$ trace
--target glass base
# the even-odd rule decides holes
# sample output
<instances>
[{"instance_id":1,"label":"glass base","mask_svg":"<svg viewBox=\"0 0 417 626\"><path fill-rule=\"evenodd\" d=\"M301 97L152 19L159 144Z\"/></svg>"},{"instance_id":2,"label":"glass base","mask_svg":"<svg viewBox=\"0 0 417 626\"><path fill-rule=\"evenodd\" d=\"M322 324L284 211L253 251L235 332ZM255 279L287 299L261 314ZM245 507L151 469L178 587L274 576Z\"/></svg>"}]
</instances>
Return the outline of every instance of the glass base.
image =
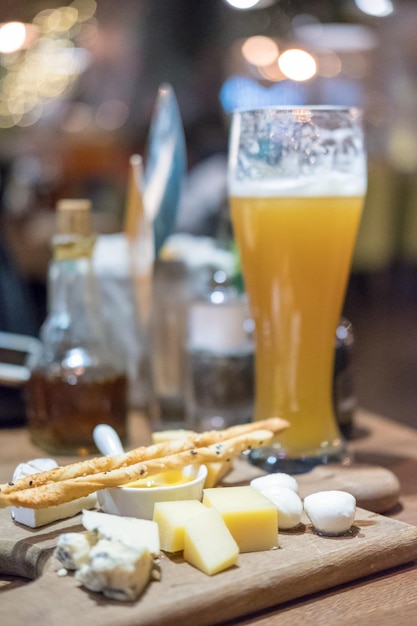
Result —
<instances>
[{"instance_id":1,"label":"glass base","mask_svg":"<svg viewBox=\"0 0 417 626\"><path fill-rule=\"evenodd\" d=\"M336 463L344 465L348 465L353 460L346 447L343 445L339 447L331 447L316 454L295 457L287 456L285 451L272 447L252 449L246 456L249 463L262 469L268 473L277 473L300 474L309 472L317 466L332 463Z\"/></svg>"}]
</instances>

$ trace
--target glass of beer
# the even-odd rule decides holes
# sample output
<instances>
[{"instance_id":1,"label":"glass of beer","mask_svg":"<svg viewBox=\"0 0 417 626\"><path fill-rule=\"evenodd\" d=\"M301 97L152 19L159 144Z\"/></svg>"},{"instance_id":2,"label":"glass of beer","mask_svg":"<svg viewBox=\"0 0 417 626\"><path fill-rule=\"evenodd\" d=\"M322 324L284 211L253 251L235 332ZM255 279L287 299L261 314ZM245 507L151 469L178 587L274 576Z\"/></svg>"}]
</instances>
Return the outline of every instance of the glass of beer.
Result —
<instances>
[{"instance_id":1,"label":"glass of beer","mask_svg":"<svg viewBox=\"0 0 417 626\"><path fill-rule=\"evenodd\" d=\"M232 117L229 151L228 187L234 232L240 255L244 280L255 328L255 420L278 416L290 422L289 428L268 448L253 450L249 456L251 462L269 471L304 472L321 463L343 462L349 458L347 448L337 425L332 400L332 388L336 330L343 306L354 247L366 189L367 172L361 111L355 108L315 107L279 107L235 112Z\"/></svg>"}]
</instances>

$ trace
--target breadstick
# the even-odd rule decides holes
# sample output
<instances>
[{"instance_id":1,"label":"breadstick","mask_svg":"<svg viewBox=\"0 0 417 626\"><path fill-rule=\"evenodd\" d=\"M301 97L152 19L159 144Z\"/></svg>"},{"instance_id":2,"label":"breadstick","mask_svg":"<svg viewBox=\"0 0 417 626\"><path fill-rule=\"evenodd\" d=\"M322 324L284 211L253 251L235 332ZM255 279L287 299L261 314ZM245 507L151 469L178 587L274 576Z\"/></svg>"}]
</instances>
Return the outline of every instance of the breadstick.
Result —
<instances>
[{"instance_id":1,"label":"breadstick","mask_svg":"<svg viewBox=\"0 0 417 626\"><path fill-rule=\"evenodd\" d=\"M51 482L59 482L63 480L85 476L120 468L142 461L177 453L183 450L190 449L193 445L192 441L185 440L181 441L166 442L149 446L143 446L135 449L124 454L98 457L55 468L18 479L0 486L0 492L5 494L19 490L38 487Z\"/></svg>"},{"instance_id":2,"label":"breadstick","mask_svg":"<svg viewBox=\"0 0 417 626\"><path fill-rule=\"evenodd\" d=\"M65 480L126 467L133 464L171 455L196 447L206 446L243 434L262 429L267 429L276 434L288 427L288 423L280 418L270 418L265 420L240 425L217 431L210 431L189 436L181 441L164 442L145 447L136 448L122 455L106 456L90 459L31 475L0 486L0 493L5 494L24 489L35 488L51 482L58 482Z\"/></svg>"},{"instance_id":3,"label":"breadstick","mask_svg":"<svg viewBox=\"0 0 417 626\"><path fill-rule=\"evenodd\" d=\"M269 430L275 434L279 433L289 427L289 423L281 418L275 417L234 426L233 426L223 430L215 431L207 431L193 436L194 446L205 446L234 437L256 431L257 430Z\"/></svg>"},{"instance_id":4,"label":"breadstick","mask_svg":"<svg viewBox=\"0 0 417 626\"><path fill-rule=\"evenodd\" d=\"M33 508L42 508L58 505L92 493L105 488L122 486L128 483L154 474L173 469L179 469L187 465L219 461L229 461L245 450L265 445L273 438L274 432L267 430L259 430L240 435L236 437L201 448L194 448L164 457L159 458L117 469L60 481L9 493L0 492L0 508L11 506L21 506Z\"/></svg>"}]
</instances>

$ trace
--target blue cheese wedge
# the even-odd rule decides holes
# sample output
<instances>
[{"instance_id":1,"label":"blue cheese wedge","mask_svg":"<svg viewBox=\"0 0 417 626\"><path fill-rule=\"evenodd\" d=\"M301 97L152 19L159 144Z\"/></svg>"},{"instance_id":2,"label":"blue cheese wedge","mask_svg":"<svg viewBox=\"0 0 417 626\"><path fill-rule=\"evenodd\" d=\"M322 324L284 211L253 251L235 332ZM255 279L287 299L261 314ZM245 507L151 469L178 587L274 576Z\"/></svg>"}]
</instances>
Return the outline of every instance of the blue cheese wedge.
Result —
<instances>
[{"instance_id":1,"label":"blue cheese wedge","mask_svg":"<svg viewBox=\"0 0 417 626\"><path fill-rule=\"evenodd\" d=\"M95 493L85 497L79 498L70 502L42 509L34 509L26 507L12 507L11 512L12 519L16 522L31 528L36 528L60 520L72 517L78 514L84 509L90 509L96 507L97 503L97 499ZM38 458L18 465L13 474L13 481L42 471L47 471L55 468L59 465L53 459L45 458Z\"/></svg>"},{"instance_id":2,"label":"blue cheese wedge","mask_svg":"<svg viewBox=\"0 0 417 626\"><path fill-rule=\"evenodd\" d=\"M121 517L94 511L83 511L82 522L86 531L79 533L64 533L58 539L54 554L62 566L57 573L75 569L75 576L82 585L91 591L99 592L112 599L123 601L137 600L152 578L158 579L157 557L160 552L158 525L149 520Z\"/></svg>"},{"instance_id":3,"label":"blue cheese wedge","mask_svg":"<svg viewBox=\"0 0 417 626\"><path fill-rule=\"evenodd\" d=\"M88 563L90 556L90 550L99 541L99 536L95 533L86 532L82 533L71 532L60 535L58 539L57 545L54 551L54 555L60 562L65 569L70 570L77 570L84 564Z\"/></svg>"},{"instance_id":4,"label":"blue cheese wedge","mask_svg":"<svg viewBox=\"0 0 417 626\"><path fill-rule=\"evenodd\" d=\"M128 601L136 600L144 590L151 579L154 562L151 554L146 547L139 548L130 546L120 541L100 539L90 551L88 562L81 565L75 575L81 584L91 591L103 593L107 597L115 600Z\"/></svg>"}]
</instances>

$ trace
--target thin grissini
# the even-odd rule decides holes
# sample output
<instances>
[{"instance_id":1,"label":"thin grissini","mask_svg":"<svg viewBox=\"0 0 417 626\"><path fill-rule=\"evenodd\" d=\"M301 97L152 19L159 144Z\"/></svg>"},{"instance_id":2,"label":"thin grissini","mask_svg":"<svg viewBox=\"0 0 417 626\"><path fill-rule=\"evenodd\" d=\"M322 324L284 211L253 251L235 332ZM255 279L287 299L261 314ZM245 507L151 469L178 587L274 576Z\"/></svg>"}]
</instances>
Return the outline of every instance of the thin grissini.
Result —
<instances>
[{"instance_id":1,"label":"thin grissini","mask_svg":"<svg viewBox=\"0 0 417 626\"><path fill-rule=\"evenodd\" d=\"M189 435L186 439L160 443L136 448L124 454L109 456L98 457L81 461L75 463L30 475L0 486L0 494L6 494L25 489L33 489L49 483L81 477L126 467L134 464L172 455L197 447L203 447L260 429L265 429L277 434L288 428L288 423L280 418L270 418L265 420L234 426L223 430L206 432Z\"/></svg>"},{"instance_id":2,"label":"thin grissini","mask_svg":"<svg viewBox=\"0 0 417 626\"><path fill-rule=\"evenodd\" d=\"M165 471L175 469L179 469L188 465L202 464L210 462L222 461L229 462L242 452L249 449L263 446L269 443L274 435L273 431L260 429L200 448L195 447L191 449L167 456L133 464L126 467L105 471L90 475L53 482L36 487L7 493L0 492L0 508L11 506L21 506L39 509L58 505L90 494L102 489L113 487L119 487L133 481Z\"/></svg>"}]
</instances>

